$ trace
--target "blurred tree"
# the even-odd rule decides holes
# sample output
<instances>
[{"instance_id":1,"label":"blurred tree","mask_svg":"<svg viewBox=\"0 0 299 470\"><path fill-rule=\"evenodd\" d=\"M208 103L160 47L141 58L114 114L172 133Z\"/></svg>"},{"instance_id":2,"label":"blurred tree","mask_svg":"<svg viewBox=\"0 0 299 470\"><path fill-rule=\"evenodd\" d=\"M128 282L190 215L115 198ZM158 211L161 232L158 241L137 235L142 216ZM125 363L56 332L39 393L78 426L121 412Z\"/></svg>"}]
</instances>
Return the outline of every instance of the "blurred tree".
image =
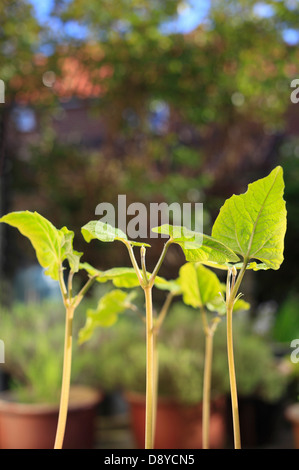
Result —
<instances>
[{"instance_id":1,"label":"blurred tree","mask_svg":"<svg viewBox=\"0 0 299 470\"><path fill-rule=\"evenodd\" d=\"M85 35L81 42L76 40L76 47L86 48L86 43L97 44L103 54L98 61L91 61L88 54L82 55L82 60L93 69L104 63L112 67L114 73L109 77L105 96L101 98L100 108L107 125L107 145L115 145L115 139L125 132L135 138L135 152L130 145L128 152L146 160L148 151L152 162L152 144L153 134L149 119L150 110L156 105L169 107L169 116L163 135L159 135L160 148L157 160L163 168L169 159L172 170L173 151L180 144L203 149L197 165L215 176L218 186L225 174L226 186L221 184L223 191L230 191L239 185L235 180L243 171L246 175L241 182L244 186L248 181L248 171L266 171L274 162L268 161L273 141L273 134L283 130L285 113L289 105L290 81L298 72L298 50L284 41L284 32L295 25L299 12L298 3L250 0L212 1L208 17L192 32L187 34L165 33L161 25L175 16L183 2L176 1L159 2L144 0L114 2L108 1L103 2L76 0L69 1L57 0L54 14L66 22L75 21L85 28Z\"/></svg>"},{"instance_id":2,"label":"blurred tree","mask_svg":"<svg viewBox=\"0 0 299 470\"><path fill-rule=\"evenodd\" d=\"M4 103L0 103L0 213L2 214L8 210L9 204L9 189L11 185L10 165L8 163L9 155L10 151L8 143L9 122L15 99L16 90L20 85L21 81L23 88L29 87L33 91L36 84L33 56L40 41L41 28L32 12L32 7L27 1L15 0L10 1L2 0L0 7L0 78L4 84ZM8 270L3 254L4 248L3 234L4 228L0 226L0 278L4 268Z\"/></svg>"},{"instance_id":3,"label":"blurred tree","mask_svg":"<svg viewBox=\"0 0 299 470\"><path fill-rule=\"evenodd\" d=\"M53 3L52 18L56 25L51 31L51 19L42 35L43 46L50 42L52 53L47 55L45 68L56 73L57 87L53 86L47 96L59 103L58 111L64 113L64 106L71 105L74 91L69 85L64 96L60 95L59 81L65 72L64 65L66 60L74 59L78 67L70 72L77 77L87 73L95 86L100 85L102 91L86 101L89 110L100 116L104 127L99 148L90 150L87 146L54 141L49 134L48 119L53 119L54 114L46 113L46 130L34 144L34 158L19 163L18 172L27 196L31 186L31 210L40 205L57 219L64 220L71 215L73 221L92 219L97 202L115 202L116 194L127 193L132 200L148 203L154 201L201 201L213 219L225 197L245 189L247 183L265 174L276 164L277 148L284 136L285 116L290 104L290 81L299 74L298 49L285 40L285 31L296 28L299 13L298 2L288 2L248 0L212 0L207 15L197 28L185 34L165 28L166 23L175 19L181 8L193 2L174 0L95 1L71 0L57 0ZM81 28L79 35L70 34L74 26ZM81 133L83 124L79 122L73 129ZM34 22L29 10L23 14ZM89 198L83 202L85 191ZM35 68L28 76L34 76ZM19 48L20 61L23 54Z\"/></svg>"}]
</instances>

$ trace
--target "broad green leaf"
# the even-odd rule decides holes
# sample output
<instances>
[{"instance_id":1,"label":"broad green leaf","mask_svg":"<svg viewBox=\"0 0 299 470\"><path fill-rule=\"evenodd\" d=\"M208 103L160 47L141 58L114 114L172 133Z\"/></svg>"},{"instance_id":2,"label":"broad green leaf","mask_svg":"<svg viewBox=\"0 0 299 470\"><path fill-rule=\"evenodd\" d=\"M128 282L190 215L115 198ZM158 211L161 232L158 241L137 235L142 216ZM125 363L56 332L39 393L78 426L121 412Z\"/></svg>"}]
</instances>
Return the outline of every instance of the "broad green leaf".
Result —
<instances>
[{"instance_id":1,"label":"broad green leaf","mask_svg":"<svg viewBox=\"0 0 299 470\"><path fill-rule=\"evenodd\" d=\"M97 276L96 280L101 283L106 283L104 282L112 281L115 286L118 287L130 288L134 287L139 286L139 282L134 268L126 267L117 267L109 269L110 270L102 271L98 270L85 262L86 263L80 263L80 269L86 270L90 276Z\"/></svg>"},{"instance_id":2,"label":"broad green leaf","mask_svg":"<svg viewBox=\"0 0 299 470\"><path fill-rule=\"evenodd\" d=\"M64 241L62 245L62 251L63 257L66 257L69 263L70 267L73 272L77 272L79 271L80 259L83 253L76 252L73 248L73 243L74 233L73 231L69 231L66 227L63 227L60 231L64 236Z\"/></svg>"},{"instance_id":3,"label":"broad green leaf","mask_svg":"<svg viewBox=\"0 0 299 470\"><path fill-rule=\"evenodd\" d=\"M217 275L207 268L199 263L186 263L180 268L179 275L179 282L181 287L184 303L195 308L206 306L207 303L213 301L216 297L220 297L220 292L222 291L222 287Z\"/></svg>"},{"instance_id":4,"label":"broad green leaf","mask_svg":"<svg viewBox=\"0 0 299 470\"><path fill-rule=\"evenodd\" d=\"M286 211L285 202L283 198L284 186L282 167L278 166L266 177L249 184L247 192L240 195L234 195L225 202L214 224L212 231L212 236L224 243L231 249L238 254L247 259L256 259L260 261L269 268L278 270L283 260L284 238L286 230ZM257 264L253 269L259 269Z\"/></svg>"},{"instance_id":5,"label":"broad green leaf","mask_svg":"<svg viewBox=\"0 0 299 470\"><path fill-rule=\"evenodd\" d=\"M166 224L160 225L162 226L152 228L153 232L162 234L167 235L172 238L175 243L179 243L183 248L189 249L198 248L202 246L203 238L203 233L195 232L183 226L175 226Z\"/></svg>"},{"instance_id":6,"label":"broad green leaf","mask_svg":"<svg viewBox=\"0 0 299 470\"><path fill-rule=\"evenodd\" d=\"M89 222L84 226L82 227L81 231L84 238L87 242L89 242L94 239L99 240L103 242L112 242L116 240L129 242L132 246L145 246L150 247L150 245L143 243L136 242L129 240L126 235L121 229L115 228L108 224L98 221L93 220Z\"/></svg>"},{"instance_id":7,"label":"broad green leaf","mask_svg":"<svg viewBox=\"0 0 299 470\"><path fill-rule=\"evenodd\" d=\"M64 233L55 228L48 220L36 212L24 211L13 212L6 215L1 218L0 221L17 228L20 232L30 240L36 252L37 259L42 267L45 268L45 273L55 280L59 280L59 271L63 256L62 251L62 247L65 240L65 236Z\"/></svg>"},{"instance_id":8,"label":"broad green leaf","mask_svg":"<svg viewBox=\"0 0 299 470\"><path fill-rule=\"evenodd\" d=\"M96 308L97 309L88 309L85 316L87 316L85 325L79 332L79 341L81 344L90 338L97 327L109 327L116 323L119 314L129 308L133 297L132 293L130 294L117 289L109 292L100 299Z\"/></svg>"},{"instance_id":9,"label":"broad green leaf","mask_svg":"<svg viewBox=\"0 0 299 470\"><path fill-rule=\"evenodd\" d=\"M240 261L239 257L229 248L223 243L209 236L191 231L185 228L183 233L181 228L183 227L166 225L161 225L163 226L153 228L152 230L157 233L165 234L169 235L173 242L181 246L187 261L193 262L210 263L216 263L223 264L227 262L236 262Z\"/></svg>"},{"instance_id":10,"label":"broad green leaf","mask_svg":"<svg viewBox=\"0 0 299 470\"><path fill-rule=\"evenodd\" d=\"M102 272L101 275L97 278L98 282L106 282L111 280L116 287L130 288L135 287L140 285L139 281L134 268L120 267L116 267Z\"/></svg>"},{"instance_id":11,"label":"broad green leaf","mask_svg":"<svg viewBox=\"0 0 299 470\"><path fill-rule=\"evenodd\" d=\"M90 276L97 276L96 280L101 283L104 283L110 281L117 287L126 288L131 288L136 287L140 285L134 268L126 267L117 267L104 271L100 271L85 262L86 263L80 263L80 269L86 270ZM173 292L179 288L177 284L173 281L168 281L160 276L156 276L154 285L158 288L162 290L172 290ZM150 277L150 273L147 273L148 277Z\"/></svg>"}]
</instances>

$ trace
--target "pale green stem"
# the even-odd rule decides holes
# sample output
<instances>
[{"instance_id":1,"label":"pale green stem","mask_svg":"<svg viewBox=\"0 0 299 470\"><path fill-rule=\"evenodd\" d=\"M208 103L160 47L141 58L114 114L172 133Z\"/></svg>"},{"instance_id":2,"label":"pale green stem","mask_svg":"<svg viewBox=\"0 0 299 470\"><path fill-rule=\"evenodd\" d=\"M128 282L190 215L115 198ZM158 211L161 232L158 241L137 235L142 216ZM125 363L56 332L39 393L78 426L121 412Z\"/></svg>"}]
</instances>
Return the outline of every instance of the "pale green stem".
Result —
<instances>
[{"instance_id":1,"label":"pale green stem","mask_svg":"<svg viewBox=\"0 0 299 470\"><path fill-rule=\"evenodd\" d=\"M140 284L143 288L143 279L134 254L133 249L129 241L125 240L122 240L125 245L126 245L130 258L132 265L135 271Z\"/></svg>"},{"instance_id":2,"label":"pale green stem","mask_svg":"<svg viewBox=\"0 0 299 470\"><path fill-rule=\"evenodd\" d=\"M171 237L165 244L163 248L162 252L158 261L155 267L153 272L150 277L149 281L150 285L153 285L156 277L161 266L163 262L166 255L168 249L171 243L173 243L173 239Z\"/></svg>"},{"instance_id":3,"label":"pale green stem","mask_svg":"<svg viewBox=\"0 0 299 470\"><path fill-rule=\"evenodd\" d=\"M231 399L233 420L234 444L236 449L240 449L241 447L240 428L239 421L238 400L236 378L234 361L233 340L232 317L233 308L233 304L232 306L227 307L227 347L228 359L229 373L230 383Z\"/></svg>"},{"instance_id":4,"label":"pale green stem","mask_svg":"<svg viewBox=\"0 0 299 470\"><path fill-rule=\"evenodd\" d=\"M67 418L69 398L71 377L72 351L72 326L75 309L79 304L83 298L83 297L96 278L96 276L90 278L77 296L73 299L71 298L73 273L71 272L69 277L68 284L69 293L66 289L63 277L63 272L61 268L60 272L59 281L61 291L63 298L66 311L65 328L64 350L63 361L62 383L60 401L58 421L54 446L54 449L62 449L64 438Z\"/></svg>"},{"instance_id":5,"label":"pale green stem","mask_svg":"<svg viewBox=\"0 0 299 470\"><path fill-rule=\"evenodd\" d=\"M134 268L140 284L143 289L145 294L146 312L146 405L145 428L145 449L153 449L154 443L154 429L156 417L157 391L157 367L155 367L156 354L153 319L152 294L152 289L156 277L166 255L169 245L173 242L170 238L164 246L163 250L154 270L149 279L147 278L145 262L145 248L141 249L141 253L142 275L140 272L131 244L125 241L124 242L127 247L132 264Z\"/></svg>"},{"instance_id":6,"label":"pale green stem","mask_svg":"<svg viewBox=\"0 0 299 470\"><path fill-rule=\"evenodd\" d=\"M158 395L159 370L159 357L157 343L157 333L154 329L153 334L153 345L154 367L154 379L153 390L154 388L153 395L153 430L152 428L153 434L152 441L154 446L155 441L156 423L157 417Z\"/></svg>"},{"instance_id":7,"label":"pale green stem","mask_svg":"<svg viewBox=\"0 0 299 470\"><path fill-rule=\"evenodd\" d=\"M64 344L64 352L63 369L62 382L60 402L58 422L55 441L54 449L62 449L65 431L68 407L70 386L71 371L72 353L72 326L74 311L74 307L68 307L66 310L65 339Z\"/></svg>"},{"instance_id":8,"label":"pale green stem","mask_svg":"<svg viewBox=\"0 0 299 470\"><path fill-rule=\"evenodd\" d=\"M153 444L155 440L156 420L157 415L158 393L159 371L159 360L157 340L158 340L158 335L167 313L174 295L172 292L169 292L164 303L157 319L153 328L154 365L154 388L153 411Z\"/></svg>"},{"instance_id":9,"label":"pale green stem","mask_svg":"<svg viewBox=\"0 0 299 470\"><path fill-rule=\"evenodd\" d=\"M239 418L238 399L236 377L234 360L233 339L233 309L235 300L242 280L245 273L248 261L249 260L245 259L237 279L234 273L232 283L230 287L227 282L227 292L228 298L226 299L227 321L227 348L229 372L231 396L232 410L233 420L234 442L235 449L241 449L241 442ZM231 272L227 274L231 277Z\"/></svg>"},{"instance_id":10,"label":"pale green stem","mask_svg":"<svg viewBox=\"0 0 299 470\"><path fill-rule=\"evenodd\" d=\"M157 319L155 323L154 329L157 335L163 323L169 309L171 303L173 299L174 295L172 292L169 292L164 303Z\"/></svg>"},{"instance_id":11,"label":"pale green stem","mask_svg":"<svg viewBox=\"0 0 299 470\"><path fill-rule=\"evenodd\" d=\"M204 372L203 395L203 408L202 423L203 421L202 430L202 441L203 449L209 449L209 439L210 417L210 411L211 389L212 366L213 350L213 333L208 330L205 334L205 355Z\"/></svg>"},{"instance_id":12,"label":"pale green stem","mask_svg":"<svg viewBox=\"0 0 299 470\"><path fill-rule=\"evenodd\" d=\"M154 369L154 343L153 324L152 301L152 288L149 286L144 287L146 306L146 405L145 428L145 449L153 449L153 437L154 403L154 376L155 378Z\"/></svg>"}]
</instances>

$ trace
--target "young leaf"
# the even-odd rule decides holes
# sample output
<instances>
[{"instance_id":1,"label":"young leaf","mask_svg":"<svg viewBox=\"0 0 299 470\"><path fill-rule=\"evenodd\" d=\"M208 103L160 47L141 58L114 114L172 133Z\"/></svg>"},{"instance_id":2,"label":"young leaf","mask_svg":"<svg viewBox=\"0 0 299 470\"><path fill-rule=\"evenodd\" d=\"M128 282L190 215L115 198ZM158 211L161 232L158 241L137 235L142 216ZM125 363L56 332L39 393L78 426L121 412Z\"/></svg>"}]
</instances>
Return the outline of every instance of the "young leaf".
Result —
<instances>
[{"instance_id":1,"label":"young leaf","mask_svg":"<svg viewBox=\"0 0 299 470\"><path fill-rule=\"evenodd\" d=\"M100 299L96 308L97 309L88 309L86 313L87 316L85 325L79 332L79 340L80 344L86 341L90 338L97 327L109 327L116 323L119 314L129 308L133 295L129 294L117 289L109 292Z\"/></svg>"},{"instance_id":2,"label":"young leaf","mask_svg":"<svg viewBox=\"0 0 299 470\"><path fill-rule=\"evenodd\" d=\"M81 231L84 238L87 242L89 242L94 239L97 239L104 242L112 242L116 240L129 242L132 246L145 246L150 247L150 245L143 243L136 242L128 240L127 236L121 229L115 228L108 224L98 221L94 220L89 222L84 226L82 227Z\"/></svg>"},{"instance_id":3,"label":"young leaf","mask_svg":"<svg viewBox=\"0 0 299 470\"><path fill-rule=\"evenodd\" d=\"M286 211L285 202L283 198L284 186L282 167L278 166L266 177L249 184L247 192L240 195L234 195L225 202L214 224L212 231L212 236L224 243L232 250L246 259L258 259L269 268L278 270L283 260L284 238L286 230ZM254 269L258 269L256 265Z\"/></svg>"},{"instance_id":4,"label":"young leaf","mask_svg":"<svg viewBox=\"0 0 299 470\"><path fill-rule=\"evenodd\" d=\"M173 242L181 246L187 261L206 263L216 263L223 264L227 262L238 262L239 258L235 253L222 242L204 234L200 234L189 230L178 226L162 225L162 226L153 228L152 230L157 233L165 234L169 235Z\"/></svg>"},{"instance_id":5,"label":"young leaf","mask_svg":"<svg viewBox=\"0 0 299 470\"><path fill-rule=\"evenodd\" d=\"M66 227L63 227L60 231L64 236L64 240L62 246L62 254L64 259L66 257L69 263L70 267L73 272L78 272L79 270L80 263L80 259L83 254L78 252L73 249L73 243L74 233L73 231L69 231Z\"/></svg>"},{"instance_id":6,"label":"young leaf","mask_svg":"<svg viewBox=\"0 0 299 470\"><path fill-rule=\"evenodd\" d=\"M37 259L42 267L46 269L45 273L55 280L59 280L59 272L60 266L63 260L62 248L65 238L64 233L58 230L45 218L36 212L24 211L13 212L6 215L1 218L0 221L15 227L25 236L30 240L36 252Z\"/></svg>"},{"instance_id":7,"label":"young leaf","mask_svg":"<svg viewBox=\"0 0 299 470\"><path fill-rule=\"evenodd\" d=\"M179 282L181 287L184 303L195 308L206 306L207 303L213 301L216 297L220 297L219 293L223 290L221 284L216 274L209 269L199 263L186 263L180 268L179 275Z\"/></svg>"},{"instance_id":8,"label":"young leaf","mask_svg":"<svg viewBox=\"0 0 299 470\"><path fill-rule=\"evenodd\" d=\"M85 269L90 276L97 276L96 280L101 283L106 282L111 280L115 287L125 288L131 288L136 287L140 285L134 268L126 267L117 267L104 271L100 271L85 262L86 263L80 263L80 269ZM174 291L179 289L178 285L173 281L168 281L160 276L156 276L154 285L158 288L162 290L170 290ZM147 273L148 277L150 277L150 273Z\"/></svg>"}]
</instances>

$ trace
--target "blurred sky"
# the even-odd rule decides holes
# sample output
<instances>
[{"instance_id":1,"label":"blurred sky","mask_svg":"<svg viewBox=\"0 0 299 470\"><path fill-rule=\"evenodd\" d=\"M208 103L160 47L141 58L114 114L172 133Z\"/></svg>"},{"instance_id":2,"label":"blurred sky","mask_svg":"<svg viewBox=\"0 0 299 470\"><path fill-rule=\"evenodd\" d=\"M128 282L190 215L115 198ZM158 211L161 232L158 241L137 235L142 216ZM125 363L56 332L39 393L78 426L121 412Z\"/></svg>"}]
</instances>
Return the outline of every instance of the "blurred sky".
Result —
<instances>
[{"instance_id":1,"label":"blurred sky","mask_svg":"<svg viewBox=\"0 0 299 470\"><path fill-rule=\"evenodd\" d=\"M191 31L207 18L209 11L211 0L189 0L187 1L182 1L178 9L178 13L176 19L162 25L162 30L165 34L173 32L182 33L187 33ZM61 32L61 24L59 20L49 19L49 14L55 0L28 0L34 7L36 16L41 23L48 23L51 28L59 35ZM72 37L80 39L84 39L86 32L85 28L78 25L75 21L71 21L63 27L64 33ZM272 6L262 1L254 5L254 11L258 16L269 17L273 14ZM282 34L285 41L293 45L298 44L299 40L299 33L298 29L284 29ZM298 0L286 0L290 9L298 8Z\"/></svg>"},{"instance_id":2,"label":"blurred sky","mask_svg":"<svg viewBox=\"0 0 299 470\"><path fill-rule=\"evenodd\" d=\"M176 32L187 32L191 31L201 23L206 16L209 10L210 0L190 0L187 2L181 2L178 12L177 19L168 23L163 25L163 31L166 33L175 31ZM36 15L40 22L45 23L49 21L49 14L55 0L29 0L34 7ZM84 37L84 28L80 28L75 22L70 22L66 27L67 34L77 37ZM58 25L51 19L49 24L55 29Z\"/></svg>"}]
</instances>

